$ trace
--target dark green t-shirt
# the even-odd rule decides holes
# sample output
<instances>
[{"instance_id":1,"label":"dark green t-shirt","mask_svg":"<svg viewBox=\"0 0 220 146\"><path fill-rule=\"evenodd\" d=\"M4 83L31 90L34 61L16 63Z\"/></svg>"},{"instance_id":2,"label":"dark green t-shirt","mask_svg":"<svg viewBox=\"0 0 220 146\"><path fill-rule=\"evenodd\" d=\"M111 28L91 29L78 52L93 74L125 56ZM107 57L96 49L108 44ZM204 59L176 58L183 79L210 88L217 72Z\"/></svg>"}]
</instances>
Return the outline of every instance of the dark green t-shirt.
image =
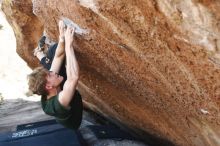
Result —
<instances>
[{"instance_id":1,"label":"dark green t-shirt","mask_svg":"<svg viewBox=\"0 0 220 146\"><path fill-rule=\"evenodd\" d=\"M70 104L70 107L72 108L68 109L64 108L60 103L58 99L58 95L51 97L48 101L43 95L41 98L41 103L43 111L47 114L55 117L58 123L62 124L63 125L68 128L75 130L78 129L81 123L82 119L82 113L83 109L82 100L81 96L77 90L76 91L73 98L73 99Z\"/></svg>"}]
</instances>

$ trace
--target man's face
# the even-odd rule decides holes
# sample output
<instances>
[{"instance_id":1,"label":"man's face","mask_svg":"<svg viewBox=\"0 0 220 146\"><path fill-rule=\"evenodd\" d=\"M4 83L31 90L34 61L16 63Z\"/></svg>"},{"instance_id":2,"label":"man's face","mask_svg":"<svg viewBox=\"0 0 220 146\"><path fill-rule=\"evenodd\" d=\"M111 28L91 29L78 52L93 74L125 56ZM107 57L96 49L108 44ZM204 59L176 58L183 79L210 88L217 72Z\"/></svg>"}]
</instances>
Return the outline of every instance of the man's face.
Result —
<instances>
[{"instance_id":1,"label":"man's face","mask_svg":"<svg viewBox=\"0 0 220 146\"><path fill-rule=\"evenodd\" d=\"M47 84L53 87L58 87L63 80L63 77L54 72L50 72L52 71L48 72L48 74L46 78L47 82Z\"/></svg>"}]
</instances>

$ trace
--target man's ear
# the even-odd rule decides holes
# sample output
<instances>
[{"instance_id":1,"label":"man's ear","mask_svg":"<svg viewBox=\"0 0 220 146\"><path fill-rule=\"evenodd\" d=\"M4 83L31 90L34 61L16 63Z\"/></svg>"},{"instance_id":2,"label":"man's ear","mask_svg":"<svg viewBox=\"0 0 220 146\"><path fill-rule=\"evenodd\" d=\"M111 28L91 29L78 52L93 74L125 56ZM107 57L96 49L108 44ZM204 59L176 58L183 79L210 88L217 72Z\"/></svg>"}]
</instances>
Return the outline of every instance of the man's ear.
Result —
<instances>
[{"instance_id":1,"label":"man's ear","mask_svg":"<svg viewBox=\"0 0 220 146\"><path fill-rule=\"evenodd\" d=\"M48 84L46 84L45 88L48 90L52 89L52 86Z\"/></svg>"}]
</instances>

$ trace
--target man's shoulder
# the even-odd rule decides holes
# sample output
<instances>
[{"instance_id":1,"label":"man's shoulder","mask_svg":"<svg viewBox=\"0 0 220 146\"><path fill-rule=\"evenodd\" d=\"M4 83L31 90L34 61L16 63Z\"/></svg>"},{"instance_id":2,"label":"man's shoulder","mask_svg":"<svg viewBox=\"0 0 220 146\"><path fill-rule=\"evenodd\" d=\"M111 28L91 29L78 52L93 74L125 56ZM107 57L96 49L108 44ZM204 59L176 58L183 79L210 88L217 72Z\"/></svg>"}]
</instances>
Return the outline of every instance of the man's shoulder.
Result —
<instances>
[{"instance_id":1,"label":"man's shoulder","mask_svg":"<svg viewBox=\"0 0 220 146\"><path fill-rule=\"evenodd\" d=\"M56 102L54 101L58 99L58 95L55 95L48 98L47 96L43 96L42 94L41 99L41 104L43 108L44 108L49 105L51 105L54 103L52 102Z\"/></svg>"}]
</instances>

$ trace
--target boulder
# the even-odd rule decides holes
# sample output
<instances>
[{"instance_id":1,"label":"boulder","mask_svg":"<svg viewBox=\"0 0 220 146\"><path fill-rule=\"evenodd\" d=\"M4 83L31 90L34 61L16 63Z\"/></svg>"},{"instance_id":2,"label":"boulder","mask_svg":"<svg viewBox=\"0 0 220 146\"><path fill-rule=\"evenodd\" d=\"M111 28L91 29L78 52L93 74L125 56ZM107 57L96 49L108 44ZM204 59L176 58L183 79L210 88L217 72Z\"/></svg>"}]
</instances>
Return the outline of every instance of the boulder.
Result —
<instances>
[{"instance_id":1,"label":"boulder","mask_svg":"<svg viewBox=\"0 0 220 146\"><path fill-rule=\"evenodd\" d=\"M3 0L2 8L6 16L14 31L17 41L17 52L27 63L32 68L39 65L37 60L33 55L32 51L37 46L37 42L44 31L47 36L55 41L58 39L58 29L57 24L60 19L69 19L73 24L77 24L81 30L86 30L86 34L76 34L76 40L77 44L76 49L76 54L80 64L81 74L78 88L83 96L84 104L91 109L103 115L109 119L121 125L128 127L138 134L144 139L150 135L160 139L169 145L172 143L179 146L216 146L220 145L220 29L220 15L219 11L220 7L220 1L213 0L119 0L20 0Z\"/></svg>"}]
</instances>

